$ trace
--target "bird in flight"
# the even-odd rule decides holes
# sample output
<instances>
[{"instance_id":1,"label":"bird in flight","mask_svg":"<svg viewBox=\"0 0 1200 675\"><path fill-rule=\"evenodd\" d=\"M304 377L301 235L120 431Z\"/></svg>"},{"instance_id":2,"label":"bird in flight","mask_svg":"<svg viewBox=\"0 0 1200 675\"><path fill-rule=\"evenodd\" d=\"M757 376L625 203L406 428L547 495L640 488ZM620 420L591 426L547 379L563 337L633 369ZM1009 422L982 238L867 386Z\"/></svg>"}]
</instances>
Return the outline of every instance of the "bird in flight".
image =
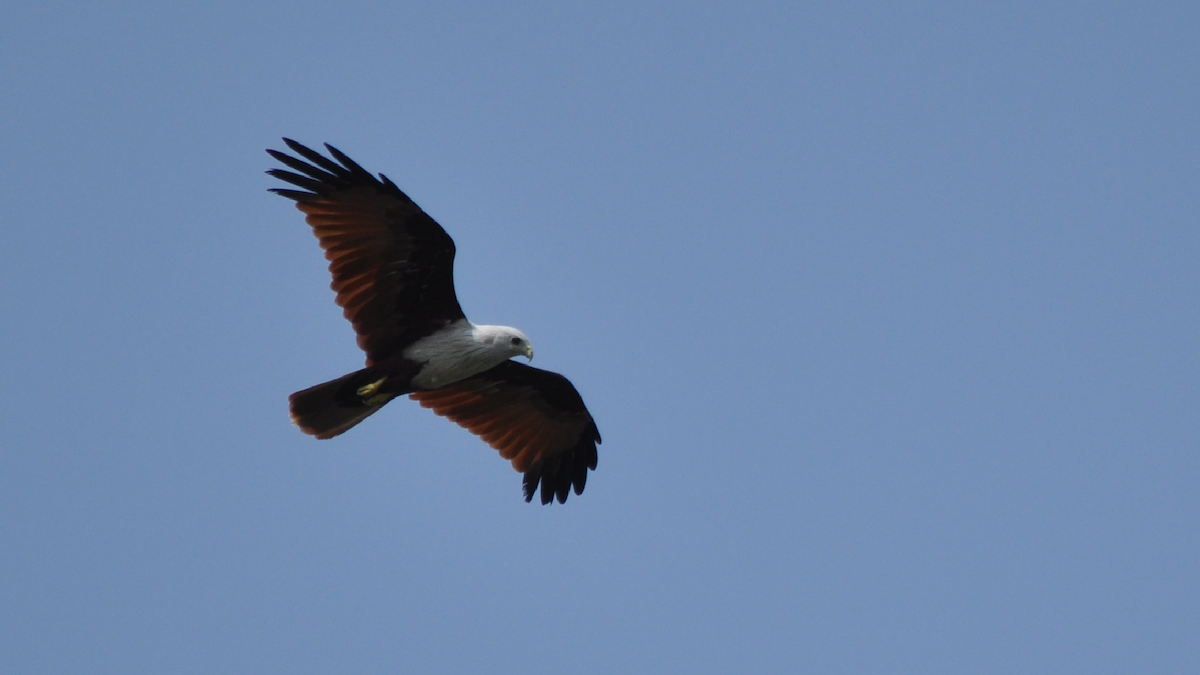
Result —
<instances>
[{"instance_id":1,"label":"bird in flight","mask_svg":"<svg viewBox=\"0 0 1200 675\"><path fill-rule=\"evenodd\" d=\"M473 324L465 316L456 297L453 278L455 243L442 227L384 175L373 176L339 150L326 144L332 159L288 138L282 139L299 158L272 149L266 152L291 170L271 169L268 174L301 189L277 188L270 190L294 201L310 225L328 259L336 301L353 327L366 358L365 368L290 395L290 418L303 432L325 440L345 432L402 394L478 435L523 474L523 493L527 503L540 491L541 503L565 502L570 491L581 495L589 472L597 467L598 429L576 388L564 376L509 360L518 355L532 360L533 348L525 334L512 327Z\"/></svg>"}]
</instances>

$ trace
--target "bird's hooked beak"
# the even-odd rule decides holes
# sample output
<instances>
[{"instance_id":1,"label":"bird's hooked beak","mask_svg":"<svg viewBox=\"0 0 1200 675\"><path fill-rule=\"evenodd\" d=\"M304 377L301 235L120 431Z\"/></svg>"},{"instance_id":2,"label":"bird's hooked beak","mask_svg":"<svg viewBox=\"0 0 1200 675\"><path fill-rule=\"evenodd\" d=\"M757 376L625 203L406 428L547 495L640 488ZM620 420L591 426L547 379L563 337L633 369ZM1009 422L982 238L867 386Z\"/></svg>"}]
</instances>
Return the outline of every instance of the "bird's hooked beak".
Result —
<instances>
[{"instance_id":1,"label":"bird's hooked beak","mask_svg":"<svg viewBox=\"0 0 1200 675\"><path fill-rule=\"evenodd\" d=\"M526 342L525 350L525 354L530 362L531 362L533 358L534 352L532 345Z\"/></svg>"}]
</instances>

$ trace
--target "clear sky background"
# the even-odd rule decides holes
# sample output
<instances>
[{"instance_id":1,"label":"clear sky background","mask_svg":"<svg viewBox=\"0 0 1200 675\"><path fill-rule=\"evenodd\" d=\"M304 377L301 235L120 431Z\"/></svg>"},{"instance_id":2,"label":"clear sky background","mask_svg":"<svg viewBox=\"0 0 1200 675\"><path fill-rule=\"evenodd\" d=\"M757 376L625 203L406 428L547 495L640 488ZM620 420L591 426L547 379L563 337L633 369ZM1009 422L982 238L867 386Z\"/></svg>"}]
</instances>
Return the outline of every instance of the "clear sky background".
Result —
<instances>
[{"instance_id":1,"label":"clear sky background","mask_svg":"<svg viewBox=\"0 0 1200 675\"><path fill-rule=\"evenodd\" d=\"M331 2L90 3L17 0L0 8L0 665L2 673L1198 673L1200 661L1200 4L1180 3L476 3ZM605 439L585 494L549 508L522 502L519 475L476 437L402 399L336 441L316 442L288 424L286 395L360 367L363 359L329 289L324 259L302 218L264 173L283 134L313 145L328 141L405 188L458 241L458 295L472 320L518 326L533 338L537 366L566 373L583 393Z\"/></svg>"}]
</instances>

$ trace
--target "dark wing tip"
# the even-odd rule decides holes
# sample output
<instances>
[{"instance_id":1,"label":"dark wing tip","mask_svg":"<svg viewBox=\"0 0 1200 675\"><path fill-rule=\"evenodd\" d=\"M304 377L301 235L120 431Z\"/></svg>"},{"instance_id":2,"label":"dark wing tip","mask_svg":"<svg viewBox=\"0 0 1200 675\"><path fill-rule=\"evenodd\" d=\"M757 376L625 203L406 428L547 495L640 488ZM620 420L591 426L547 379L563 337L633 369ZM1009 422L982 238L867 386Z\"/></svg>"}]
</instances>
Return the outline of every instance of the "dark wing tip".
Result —
<instances>
[{"instance_id":1,"label":"dark wing tip","mask_svg":"<svg viewBox=\"0 0 1200 675\"><path fill-rule=\"evenodd\" d=\"M598 455L596 445L598 438L597 433L595 437L582 437L576 446L559 456L526 471L523 478L523 494L526 502L531 502L540 485L540 500L543 505L556 501L561 504L566 501L570 492L581 495L585 488L588 471L597 469Z\"/></svg>"},{"instance_id":2,"label":"dark wing tip","mask_svg":"<svg viewBox=\"0 0 1200 675\"><path fill-rule=\"evenodd\" d=\"M311 201L315 195L312 193L288 189L282 188L270 188L268 191L293 200L299 202Z\"/></svg>"},{"instance_id":3,"label":"dark wing tip","mask_svg":"<svg viewBox=\"0 0 1200 675\"><path fill-rule=\"evenodd\" d=\"M285 136L282 141L300 158L272 149L265 150L271 157L299 174L279 169L273 169L266 172L274 177L310 190L315 194L321 194L355 185L371 185L378 188L383 187L382 183L343 153L329 144L324 144L337 162L306 146Z\"/></svg>"},{"instance_id":4,"label":"dark wing tip","mask_svg":"<svg viewBox=\"0 0 1200 675\"><path fill-rule=\"evenodd\" d=\"M373 181L377 180L372 175L344 153L329 143L324 143L325 147L333 157L352 173L364 176L368 179Z\"/></svg>"},{"instance_id":5,"label":"dark wing tip","mask_svg":"<svg viewBox=\"0 0 1200 675\"><path fill-rule=\"evenodd\" d=\"M268 175L280 180L305 189L310 191L314 195L328 192L330 187L330 182L311 178L280 169L272 169L267 171Z\"/></svg>"},{"instance_id":6,"label":"dark wing tip","mask_svg":"<svg viewBox=\"0 0 1200 675\"><path fill-rule=\"evenodd\" d=\"M267 153L274 159L297 173L276 169L267 170L269 175L312 191L307 196L308 201L341 189L357 186L369 186L400 198L407 202L412 202L392 181L381 173L377 178L337 148L327 143L323 144L333 158L326 157L320 153L292 139L284 136L283 140L289 149L301 157L297 158L277 150L266 149ZM279 194L298 201L303 201L295 191L272 190Z\"/></svg>"}]
</instances>

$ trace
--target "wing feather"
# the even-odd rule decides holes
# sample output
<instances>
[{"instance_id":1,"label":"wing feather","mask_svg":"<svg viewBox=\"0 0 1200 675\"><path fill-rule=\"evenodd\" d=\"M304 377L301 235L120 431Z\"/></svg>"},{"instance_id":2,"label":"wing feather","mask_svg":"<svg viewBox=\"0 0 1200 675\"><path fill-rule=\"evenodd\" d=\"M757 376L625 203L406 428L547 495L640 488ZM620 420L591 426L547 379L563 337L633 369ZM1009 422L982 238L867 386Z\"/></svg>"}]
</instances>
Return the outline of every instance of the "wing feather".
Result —
<instances>
[{"instance_id":1,"label":"wing feather","mask_svg":"<svg viewBox=\"0 0 1200 675\"><path fill-rule=\"evenodd\" d=\"M299 158L271 149L267 153L293 171L273 169L267 173L302 190L277 188L272 191L295 201L315 233L328 261L337 302L356 331L359 346L366 352L368 367L392 355L416 340L438 330L451 321L464 318L453 286L454 243L444 230L391 181L381 175L377 179L338 149L325 145L333 160L288 138L283 140Z\"/></svg>"},{"instance_id":2,"label":"wing feather","mask_svg":"<svg viewBox=\"0 0 1200 675\"><path fill-rule=\"evenodd\" d=\"M333 174L337 175L344 171L343 167L326 158L319 153L297 142L290 139L284 138L285 143L295 152L300 155L313 164Z\"/></svg>"},{"instance_id":3,"label":"wing feather","mask_svg":"<svg viewBox=\"0 0 1200 675\"><path fill-rule=\"evenodd\" d=\"M524 474L524 496L529 502L541 486L540 497L543 504L553 501L564 502L572 488L577 495L582 493L588 471L597 468L597 444L601 442L595 423L574 386L563 376L511 361L507 361L489 370L456 383L434 390L413 392L409 397L479 436Z\"/></svg>"}]
</instances>

